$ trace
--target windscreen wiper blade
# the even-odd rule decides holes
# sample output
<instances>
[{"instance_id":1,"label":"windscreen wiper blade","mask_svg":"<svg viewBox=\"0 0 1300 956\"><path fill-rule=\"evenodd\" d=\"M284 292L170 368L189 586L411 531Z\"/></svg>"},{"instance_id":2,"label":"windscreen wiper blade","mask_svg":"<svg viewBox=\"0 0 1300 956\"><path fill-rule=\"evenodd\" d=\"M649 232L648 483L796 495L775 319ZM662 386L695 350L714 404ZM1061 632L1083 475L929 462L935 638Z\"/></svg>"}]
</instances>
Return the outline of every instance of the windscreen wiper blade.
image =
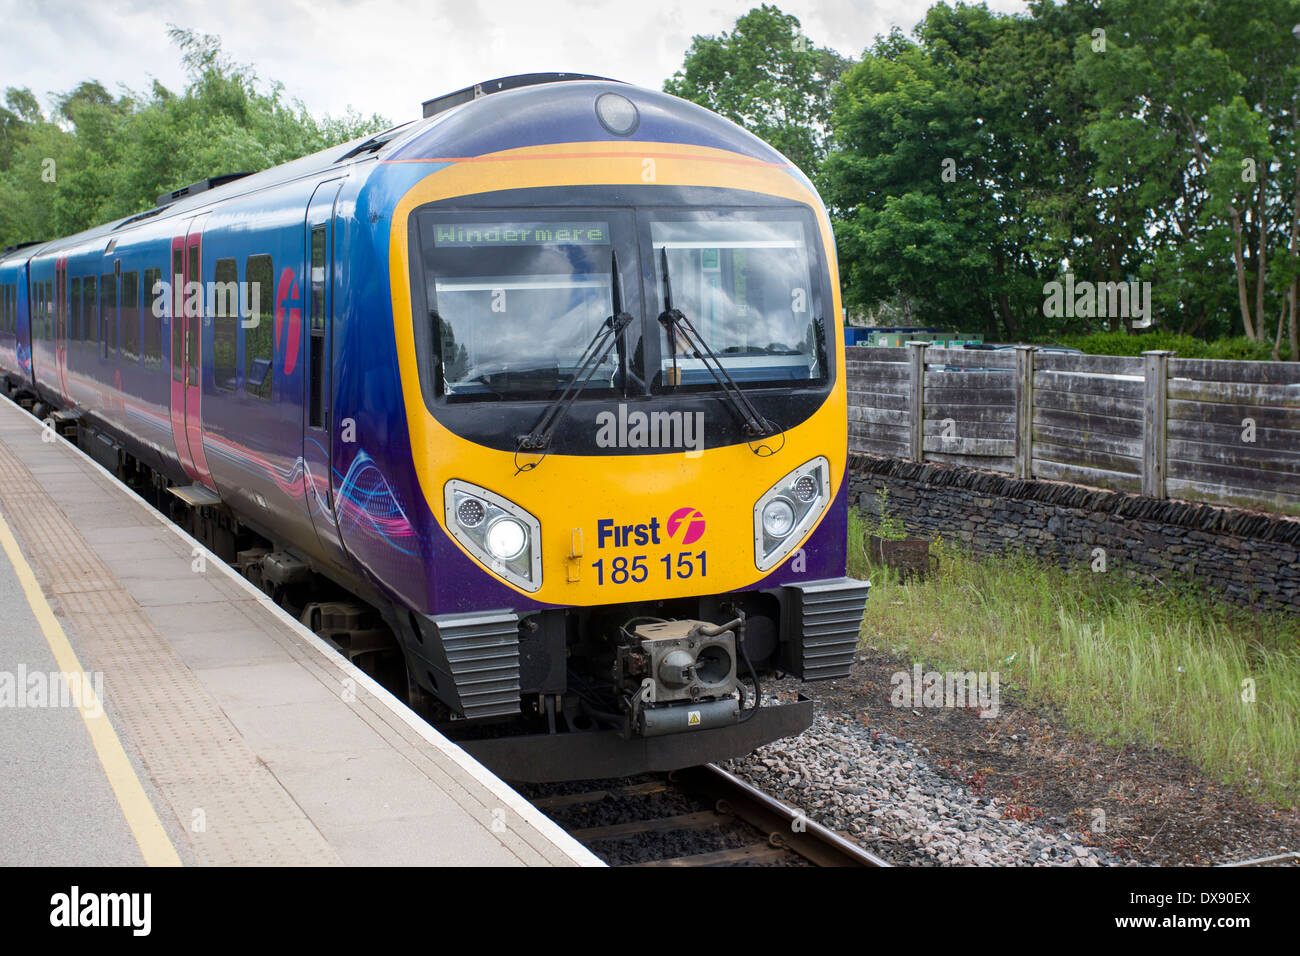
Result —
<instances>
[{"instance_id":1,"label":"windscreen wiper blade","mask_svg":"<svg viewBox=\"0 0 1300 956\"><path fill-rule=\"evenodd\" d=\"M754 448L752 442L783 432L783 428L760 414L745 393L732 377L687 316L673 305L671 280L667 247L661 248L665 288L665 310L659 317L659 322L664 325L668 333L670 349L673 355L675 384L680 384L680 375L676 370L676 339L680 334L687 346L693 350L721 388L723 394L740 419L743 433L755 454L772 454L774 450L764 445Z\"/></svg>"},{"instance_id":2,"label":"windscreen wiper blade","mask_svg":"<svg viewBox=\"0 0 1300 956\"><path fill-rule=\"evenodd\" d=\"M545 459L554 432L582 391L615 346L619 346L620 366L626 368L626 359L622 344L623 333L633 320L633 316L623 310L622 288L616 252L611 253L613 286L612 291L614 313L602 322L597 332L580 357L577 370L561 394L548 406L532 431L517 438L515 456L516 474L532 470ZM538 461L519 464L519 455L525 452L540 452Z\"/></svg>"}]
</instances>

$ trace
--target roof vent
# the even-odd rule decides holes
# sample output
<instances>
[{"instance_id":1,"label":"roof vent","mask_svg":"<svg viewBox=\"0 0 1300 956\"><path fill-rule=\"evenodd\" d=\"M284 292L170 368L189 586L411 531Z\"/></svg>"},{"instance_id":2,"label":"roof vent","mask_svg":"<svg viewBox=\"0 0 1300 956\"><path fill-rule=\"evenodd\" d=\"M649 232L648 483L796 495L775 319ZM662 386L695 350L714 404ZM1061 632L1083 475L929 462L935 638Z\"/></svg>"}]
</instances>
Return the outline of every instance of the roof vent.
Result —
<instances>
[{"instance_id":1,"label":"roof vent","mask_svg":"<svg viewBox=\"0 0 1300 956\"><path fill-rule=\"evenodd\" d=\"M115 225L112 231L116 231L130 225L158 215L163 212L166 207L159 206L128 218Z\"/></svg>"},{"instance_id":2,"label":"roof vent","mask_svg":"<svg viewBox=\"0 0 1300 956\"><path fill-rule=\"evenodd\" d=\"M376 152L380 150L411 124L407 123L390 129L375 135L346 152L334 162L338 163L365 153Z\"/></svg>"},{"instance_id":3,"label":"roof vent","mask_svg":"<svg viewBox=\"0 0 1300 956\"><path fill-rule=\"evenodd\" d=\"M44 244L47 240L35 240L22 242L8 246L3 249L3 253L7 254L18 250Z\"/></svg>"},{"instance_id":4,"label":"roof vent","mask_svg":"<svg viewBox=\"0 0 1300 956\"><path fill-rule=\"evenodd\" d=\"M427 118L467 102L495 93L528 86L570 81L591 80L611 82L621 82L605 77L573 73L531 73L499 78L482 82L470 87L423 102L423 116Z\"/></svg>"},{"instance_id":5,"label":"roof vent","mask_svg":"<svg viewBox=\"0 0 1300 956\"><path fill-rule=\"evenodd\" d=\"M219 187L233 181L249 176L251 172L238 172L213 176L171 192L161 194L158 198L157 203L159 207L164 207L173 203L182 198Z\"/></svg>"}]
</instances>

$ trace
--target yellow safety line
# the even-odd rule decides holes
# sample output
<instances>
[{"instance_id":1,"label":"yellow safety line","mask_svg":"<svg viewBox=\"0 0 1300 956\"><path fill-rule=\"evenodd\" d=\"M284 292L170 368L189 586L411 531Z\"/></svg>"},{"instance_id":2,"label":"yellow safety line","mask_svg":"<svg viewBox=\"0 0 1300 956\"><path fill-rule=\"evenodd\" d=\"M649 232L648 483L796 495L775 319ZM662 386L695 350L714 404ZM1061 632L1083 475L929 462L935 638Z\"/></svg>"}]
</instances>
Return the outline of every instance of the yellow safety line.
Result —
<instances>
[{"instance_id":1,"label":"yellow safety line","mask_svg":"<svg viewBox=\"0 0 1300 956\"><path fill-rule=\"evenodd\" d=\"M79 709L102 767L147 865L152 866L180 866L181 862L93 688L88 681L82 681ZM0 514L0 542L9 559L59 668L65 674L84 674L75 652L40 588L35 576L2 514Z\"/></svg>"}]
</instances>

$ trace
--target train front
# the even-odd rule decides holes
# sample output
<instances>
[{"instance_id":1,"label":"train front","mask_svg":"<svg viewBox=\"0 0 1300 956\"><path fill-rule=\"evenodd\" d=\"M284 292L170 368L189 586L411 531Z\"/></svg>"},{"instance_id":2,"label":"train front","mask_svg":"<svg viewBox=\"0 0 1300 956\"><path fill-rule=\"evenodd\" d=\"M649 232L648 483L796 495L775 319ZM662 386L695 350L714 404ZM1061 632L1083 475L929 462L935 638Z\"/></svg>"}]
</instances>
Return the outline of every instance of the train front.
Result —
<instances>
[{"instance_id":1,"label":"train front","mask_svg":"<svg viewBox=\"0 0 1300 956\"><path fill-rule=\"evenodd\" d=\"M838 285L830 224L807 179L770 147L717 115L670 96L606 81L567 81L497 92L449 110L384 159L413 181L393 210L390 249L397 349L415 473L427 509L428 612L413 615L404 643L412 680L461 718L454 733L474 755L512 779L543 780L617 775L723 759L804 729L813 718L809 700L776 701L766 683L777 673L813 680L848 674L869 585L846 577L846 396Z\"/></svg>"}]
</instances>

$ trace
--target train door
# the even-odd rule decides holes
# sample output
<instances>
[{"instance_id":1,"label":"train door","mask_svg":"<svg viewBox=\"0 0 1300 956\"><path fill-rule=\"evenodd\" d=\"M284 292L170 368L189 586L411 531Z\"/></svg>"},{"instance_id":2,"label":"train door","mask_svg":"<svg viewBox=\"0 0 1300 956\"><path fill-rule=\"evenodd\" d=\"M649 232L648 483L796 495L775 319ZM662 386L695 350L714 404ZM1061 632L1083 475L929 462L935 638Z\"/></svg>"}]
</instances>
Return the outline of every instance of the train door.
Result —
<instances>
[{"instance_id":1,"label":"train door","mask_svg":"<svg viewBox=\"0 0 1300 956\"><path fill-rule=\"evenodd\" d=\"M203 445L201 406L202 347L206 289L202 272L202 216L190 221L187 229L172 239L172 272L173 290L171 329L171 417L173 436L181 463L189 478L215 491L215 486L207 466Z\"/></svg>"},{"instance_id":2,"label":"train door","mask_svg":"<svg viewBox=\"0 0 1300 956\"><path fill-rule=\"evenodd\" d=\"M71 400L67 379L67 335L68 331L67 268L67 256L56 259L54 298L54 360L56 381L59 392L66 399Z\"/></svg>"},{"instance_id":3,"label":"train door","mask_svg":"<svg viewBox=\"0 0 1300 956\"><path fill-rule=\"evenodd\" d=\"M39 394L35 384L33 359L34 335L34 286L30 274L30 263L24 261L19 274L19 280L16 286L16 360L22 375L22 381Z\"/></svg>"},{"instance_id":4,"label":"train door","mask_svg":"<svg viewBox=\"0 0 1300 956\"><path fill-rule=\"evenodd\" d=\"M334 208L343 181L336 180L320 184L314 192L306 217L306 273L309 291L309 325L305 345L307 351L303 403L303 476L305 499L322 548L332 556L342 557L342 550L333 495L332 445L336 423L332 421L332 364L334 295Z\"/></svg>"}]
</instances>

